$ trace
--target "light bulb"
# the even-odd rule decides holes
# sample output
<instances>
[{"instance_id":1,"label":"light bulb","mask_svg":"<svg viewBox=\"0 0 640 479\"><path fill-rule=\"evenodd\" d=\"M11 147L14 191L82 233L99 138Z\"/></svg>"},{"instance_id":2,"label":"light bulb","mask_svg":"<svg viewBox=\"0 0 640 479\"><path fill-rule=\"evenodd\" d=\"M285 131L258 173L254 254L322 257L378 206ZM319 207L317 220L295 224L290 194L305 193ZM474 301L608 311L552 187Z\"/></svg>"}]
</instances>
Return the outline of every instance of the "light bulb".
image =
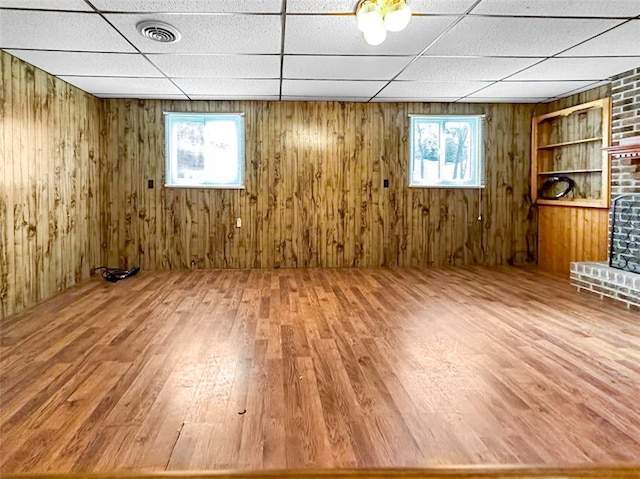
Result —
<instances>
[{"instance_id":1,"label":"light bulb","mask_svg":"<svg viewBox=\"0 0 640 479\"><path fill-rule=\"evenodd\" d=\"M365 40L369 45L376 46L381 44L386 39L387 35L387 31L382 24L380 28L370 29L364 32L364 36Z\"/></svg>"},{"instance_id":2,"label":"light bulb","mask_svg":"<svg viewBox=\"0 0 640 479\"><path fill-rule=\"evenodd\" d=\"M383 26L383 18L382 11L379 5L371 1L365 1L358 10L357 15L357 24L359 31L364 32L379 28Z\"/></svg>"},{"instance_id":3,"label":"light bulb","mask_svg":"<svg viewBox=\"0 0 640 479\"><path fill-rule=\"evenodd\" d=\"M386 9L384 19L384 25L387 30L393 32L397 32L403 30L409 23L411 19L411 10L405 1L400 1L392 5Z\"/></svg>"}]
</instances>

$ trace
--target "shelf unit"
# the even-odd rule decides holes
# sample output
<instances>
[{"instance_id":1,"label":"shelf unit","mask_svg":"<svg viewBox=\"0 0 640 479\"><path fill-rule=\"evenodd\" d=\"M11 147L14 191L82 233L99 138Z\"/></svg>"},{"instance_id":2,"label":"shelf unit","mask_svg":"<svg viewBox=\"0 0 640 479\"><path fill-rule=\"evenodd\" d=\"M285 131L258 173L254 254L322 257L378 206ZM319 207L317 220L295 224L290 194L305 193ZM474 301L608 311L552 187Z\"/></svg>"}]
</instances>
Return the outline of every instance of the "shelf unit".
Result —
<instances>
[{"instance_id":1,"label":"shelf unit","mask_svg":"<svg viewBox=\"0 0 640 479\"><path fill-rule=\"evenodd\" d=\"M609 185L610 179L609 157L606 149L610 144L610 99L605 98L537 116L532 119L532 160L531 191L532 199L538 204L546 205L609 208ZM575 189L562 199L546 199L538 196L538 191L543 182L554 176L567 176L575 182ZM548 193L555 194L558 190L552 190Z\"/></svg>"}]
</instances>

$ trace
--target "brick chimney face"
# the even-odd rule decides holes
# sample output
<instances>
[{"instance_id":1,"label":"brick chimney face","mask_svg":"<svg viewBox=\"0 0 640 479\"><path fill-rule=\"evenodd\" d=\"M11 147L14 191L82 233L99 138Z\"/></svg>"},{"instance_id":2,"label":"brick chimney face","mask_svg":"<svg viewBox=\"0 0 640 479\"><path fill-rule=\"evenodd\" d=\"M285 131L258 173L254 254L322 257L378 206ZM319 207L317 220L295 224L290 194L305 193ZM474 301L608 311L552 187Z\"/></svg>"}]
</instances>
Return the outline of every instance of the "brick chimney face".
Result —
<instances>
[{"instance_id":1,"label":"brick chimney face","mask_svg":"<svg viewBox=\"0 0 640 479\"><path fill-rule=\"evenodd\" d=\"M611 125L612 135L612 144L616 145L621 139L640 136L640 67L633 70L623 73L614 77L612 83L612 121ZM640 161L636 158L617 158L613 157L611 167L611 194L613 198L623 194L640 193Z\"/></svg>"}]
</instances>

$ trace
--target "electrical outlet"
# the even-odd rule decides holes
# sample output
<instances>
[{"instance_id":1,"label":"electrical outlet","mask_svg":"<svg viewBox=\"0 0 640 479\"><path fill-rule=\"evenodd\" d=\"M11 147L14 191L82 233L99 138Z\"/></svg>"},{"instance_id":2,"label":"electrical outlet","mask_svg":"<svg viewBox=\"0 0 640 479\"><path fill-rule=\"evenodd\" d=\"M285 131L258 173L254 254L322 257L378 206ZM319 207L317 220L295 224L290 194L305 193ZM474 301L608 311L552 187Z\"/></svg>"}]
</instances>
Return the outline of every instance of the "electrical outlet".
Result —
<instances>
[{"instance_id":1,"label":"electrical outlet","mask_svg":"<svg viewBox=\"0 0 640 479\"><path fill-rule=\"evenodd\" d=\"M239 216L237 219L236 217L236 226L237 228L241 228L242 226L242 220Z\"/></svg>"}]
</instances>

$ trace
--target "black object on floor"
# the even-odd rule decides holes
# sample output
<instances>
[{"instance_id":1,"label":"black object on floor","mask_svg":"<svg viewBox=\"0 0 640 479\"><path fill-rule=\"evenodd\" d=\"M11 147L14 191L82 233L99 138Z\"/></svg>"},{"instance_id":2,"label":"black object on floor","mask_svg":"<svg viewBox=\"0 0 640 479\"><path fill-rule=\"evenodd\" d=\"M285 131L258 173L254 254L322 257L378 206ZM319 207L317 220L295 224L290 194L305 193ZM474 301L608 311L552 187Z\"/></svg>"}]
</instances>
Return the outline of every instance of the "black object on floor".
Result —
<instances>
[{"instance_id":1,"label":"black object on floor","mask_svg":"<svg viewBox=\"0 0 640 479\"><path fill-rule=\"evenodd\" d=\"M116 282L123 279L133 276L140 271L140 267L136 266L128 270L118 268L114 268L103 266L95 267L94 271L102 270L102 277L106 280L110 282Z\"/></svg>"}]
</instances>

